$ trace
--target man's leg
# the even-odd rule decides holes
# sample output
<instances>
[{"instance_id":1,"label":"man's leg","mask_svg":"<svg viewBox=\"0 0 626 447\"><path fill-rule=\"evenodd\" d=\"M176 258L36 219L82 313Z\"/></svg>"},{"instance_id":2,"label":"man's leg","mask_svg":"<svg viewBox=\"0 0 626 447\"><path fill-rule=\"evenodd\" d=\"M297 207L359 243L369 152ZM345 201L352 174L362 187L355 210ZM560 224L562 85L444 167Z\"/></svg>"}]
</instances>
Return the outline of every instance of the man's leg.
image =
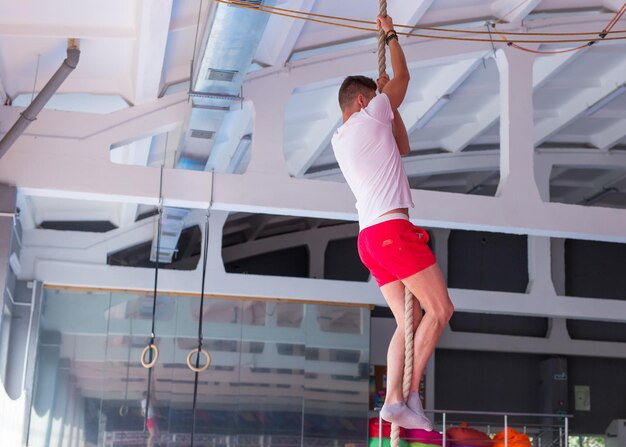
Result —
<instances>
[{"instance_id":1,"label":"man's leg","mask_svg":"<svg viewBox=\"0 0 626 447\"><path fill-rule=\"evenodd\" d=\"M433 351L440 336L452 315L454 309L448 293L444 278L437 264L435 264L403 280L402 281L417 298L426 312L415 332L414 343L414 355L413 374L410 389L411 393L417 393L420 381L427 362ZM418 412L421 408L421 402L415 400L418 394L411 394L409 400L411 409Z\"/></svg>"},{"instance_id":2,"label":"man's leg","mask_svg":"<svg viewBox=\"0 0 626 447\"><path fill-rule=\"evenodd\" d=\"M381 287L381 291L393 314L397 324L396 330L390 341L387 358L387 393L385 399L385 404L381 412L383 419L397 424L406 428L431 428L430 422L422 416L409 410L404 401L402 387L404 364L405 343L404 328L404 296L405 285L400 281L394 281ZM414 328L418 325L421 317L421 309L418 300L414 304Z\"/></svg>"}]
</instances>

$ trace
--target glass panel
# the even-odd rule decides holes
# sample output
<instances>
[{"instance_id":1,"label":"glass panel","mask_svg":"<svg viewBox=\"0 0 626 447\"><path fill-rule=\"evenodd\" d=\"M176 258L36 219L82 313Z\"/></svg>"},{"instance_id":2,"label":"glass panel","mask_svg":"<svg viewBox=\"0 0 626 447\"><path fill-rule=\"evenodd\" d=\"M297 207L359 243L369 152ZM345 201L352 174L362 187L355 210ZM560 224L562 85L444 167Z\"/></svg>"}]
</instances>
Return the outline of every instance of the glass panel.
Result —
<instances>
[{"instance_id":1,"label":"glass panel","mask_svg":"<svg viewBox=\"0 0 626 447\"><path fill-rule=\"evenodd\" d=\"M309 304L305 306L306 348L303 430L303 446L334 446L349 443L365 444L367 440L369 348L369 311L363 308Z\"/></svg>"},{"instance_id":2,"label":"glass panel","mask_svg":"<svg viewBox=\"0 0 626 447\"><path fill-rule=\"evenodd\" d=\"M243 313L241 362L239 372L239 416L238 421L239 429L238 444L243 445L259 442L259 435L263 434L269 436L261 445L279 444L288 446L301 444L304 371L305 335L302 322L303 304L248 301L243 303Z\"/></svg>"},{"instance_id":3,"label":"glass panel","mask_svg":"<svg viewBox=\"0 0 626 447\"><path fill-rule=\"evenodd\" d=\"M254 444L260 446L336 445L351 442L365 443L367 433L367 367L369 360L369 311L364 308L207 298L202 313L203 348L211 354L211 367L198 375L194 446L233 446ZM186 365L187 354L197 347L200 300L196 297L157 296L155 334L160 353L152 374L150 398L147 406L148 371L140 365L141 353L150 340L152 317L152 295L44 290L29 438L29 445L36 447L64 445L107 446L190 446L193 417L194 374ZM150 425L144 429L146 406Z\"/></svg>"}]
</instances>

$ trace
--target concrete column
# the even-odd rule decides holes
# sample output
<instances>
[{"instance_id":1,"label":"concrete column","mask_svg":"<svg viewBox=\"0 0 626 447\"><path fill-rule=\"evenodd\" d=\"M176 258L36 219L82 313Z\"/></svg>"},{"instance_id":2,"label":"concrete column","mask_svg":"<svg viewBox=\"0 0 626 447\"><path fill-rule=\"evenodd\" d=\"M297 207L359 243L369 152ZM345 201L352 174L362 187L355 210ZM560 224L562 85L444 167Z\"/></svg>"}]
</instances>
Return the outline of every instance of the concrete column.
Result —
<instances>
[{"instance_id":1,"label":"concrete column","mask_svg":"<svg viewBox=\"0 0 626 447\"><path fill-rule=\"evenodd\" d=\"M244 87L245 97L253 102L254 112L251 159L246 172L255 172L272 173L279 177L289 176L283 150L285 111L293 89L288 78L283 72L274 77L270 77L257 81L251 86Z\"/></svg>"},{"instance_id":2,"label":"concrete column","mask_svg":"<svg viewBox=\"0 0 626 447\"><path fill-rule=\"evenodd\" d=\"M556 294L551 275L551 243L549 237L533 236L528 236L528 268L529 280L527 292L536 296L538 294L548 297L554 297Z\"/></svg>"},{"instance_id":3,"label":"concrete column","mask_svg":"<svg viewBox=\"0 0 626 447\"><path fill-rule=\"evenodd\" d=\"M535 163L534 167L535 179L540 197L545 202L550 202L550 178L553 166L549 159L551 158L538 153L535 156Z\"/></svg>"},{"instance_id":4,"label":"concrete column","mask_svg":"<svg viewBox=\"0 0 626 447\"><path fill-rule=\"evenodd\" d=\"M551 267L552 279L556 293L560 296L565 296L566 289L565 286L565 239L561 238L551 238Z\"/></svg>"},{"instance_id":5,"label":"concrete column","mask_svg":"<svg viewBox=\"0 0 626 447\"><path fill-rule=\"evenodd\" d=\"M223 227L228 216L228 212L220 211L211 211L211 214L209 218L209 244L207 265L207 269L210 271L225 272L222 255L222 247ZM200 271L202 267L202 259L200 259L199 264ZM207 235L203 235L203 237L207 237Z\"/></svg>"},{"instance_id":6,"label":"concrete column","mask_svg":"<svg viewBox=\"0 0 626 447\"><path fill-rule=\"evenodd\" d=\"M540 198L534 179L534 132L533 109L533 71L534 55L506 47L498 51L496 59L500 75L500 103L501 107L500 122L501 153L500 166L500 182L497 192L497 196L507 197L507 201L515 208L522 204L526 205L538 202Z\"/></svg>"},{"instance_id":7,"label":"concrete column","mask_svg":"<svg viewBox=\"0 0 626 447\"><path fill-rule=\"evenodd\" d=\"M309 277L321 279L324 278L325 262L325 253L328 243L328 237L317 231L309 234L307 245L309 253Z\"/></svg>"}]
</instances>

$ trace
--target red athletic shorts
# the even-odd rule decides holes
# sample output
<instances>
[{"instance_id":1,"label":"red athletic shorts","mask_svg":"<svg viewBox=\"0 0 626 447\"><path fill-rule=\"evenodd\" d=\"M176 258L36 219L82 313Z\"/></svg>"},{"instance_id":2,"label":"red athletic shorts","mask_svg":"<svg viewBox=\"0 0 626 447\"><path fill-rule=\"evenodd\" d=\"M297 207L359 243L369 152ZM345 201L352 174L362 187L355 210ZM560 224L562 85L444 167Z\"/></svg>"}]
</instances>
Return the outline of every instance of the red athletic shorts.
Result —
<instances>
[{"instance_id":1,"label":"red athletic shorts","mask_svg":"<svg viewBox=\"0 0 626 447\"><path fill-rule=\"evenodd\" d=\"M429 237L426 231L413 225L408 219L393 219L376 224L361 230L358 237L358 252L363 263L370 271L378 283L379 287L396 280L403 279L415 274L436 263L436 259L427 244Z\"/></svg>"},{"instance_id":2,"label":"red athletic shorts","mask_svg":"<svg viewBox=\"0 0 626 447\"><path fill-rule=\"evenodd\" d=\"M152 429L150 428L156 427L156 422L155 418L148 418L146 422L146 428L148 429Z\"/></svg>"}]
</instances>

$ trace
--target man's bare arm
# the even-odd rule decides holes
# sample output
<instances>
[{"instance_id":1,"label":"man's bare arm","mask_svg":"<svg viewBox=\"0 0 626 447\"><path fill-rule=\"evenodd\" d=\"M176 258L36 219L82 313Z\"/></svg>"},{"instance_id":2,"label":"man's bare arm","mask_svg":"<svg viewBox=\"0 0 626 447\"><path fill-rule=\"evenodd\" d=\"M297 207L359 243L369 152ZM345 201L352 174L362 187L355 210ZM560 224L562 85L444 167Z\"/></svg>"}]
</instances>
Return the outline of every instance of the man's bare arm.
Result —
<instances>
[{"instance_id":1,"label":"man's bare arm","mask_svg":"<svg viewBox=\"0 0 626 447\"><path fill-rule=\"evenodd\" d=\"M405 56L401 47L397 39L393 39L389 42L390 58L394 77L386 85L383 91L389 98L393 109L397 109L403 101L407 91L410 78ZM393 23L390 16L382 17L377 18L378 25L387 33L393 30Z\"/></svg>"},{"instance_id":2,"label":"man's bare arm","mask_svg":"<svg viewBox=\"0 0 626 447\"><path fill-rule=\"evenodd\" d=\"M393 133L400 155L403 156L407 155L410 151L410 146L408 134L405 125L401 116L398 110L393 109L394 117L392 124L392 129Z\"/></svg>"},{"instance_id":3,"label":"man's bare arm","mask_svg":"<svg viewBox=\"0 0 626 447\"><path fill-rule=\"evenodd\" d=\"M410 147L408 134L402 118L397 108L393 108L392 110L394 117L392 123L392 132L401 156L407 155L410 151ZM378 78L376 82L379 92L381 93L385 90L385 86L390 82L389 76L385 74Z\"/></svg>"},{"instance_id":4,"label":"man's bare arm","mask_svg":"<svg viewBox=\"0 0 626 447\"><path fill-rule=\"evenodd\" d=\"M392 123L392 130L399 152L401 156L407 155L410 151L410 147L408 134L402 118L397 108L393 108L392 110L394 117ZM384 74L378 78L376 82L379 92L381 93L385 90L385 86L390 82L388 75Z\"/></svg>"}]
</instances>

